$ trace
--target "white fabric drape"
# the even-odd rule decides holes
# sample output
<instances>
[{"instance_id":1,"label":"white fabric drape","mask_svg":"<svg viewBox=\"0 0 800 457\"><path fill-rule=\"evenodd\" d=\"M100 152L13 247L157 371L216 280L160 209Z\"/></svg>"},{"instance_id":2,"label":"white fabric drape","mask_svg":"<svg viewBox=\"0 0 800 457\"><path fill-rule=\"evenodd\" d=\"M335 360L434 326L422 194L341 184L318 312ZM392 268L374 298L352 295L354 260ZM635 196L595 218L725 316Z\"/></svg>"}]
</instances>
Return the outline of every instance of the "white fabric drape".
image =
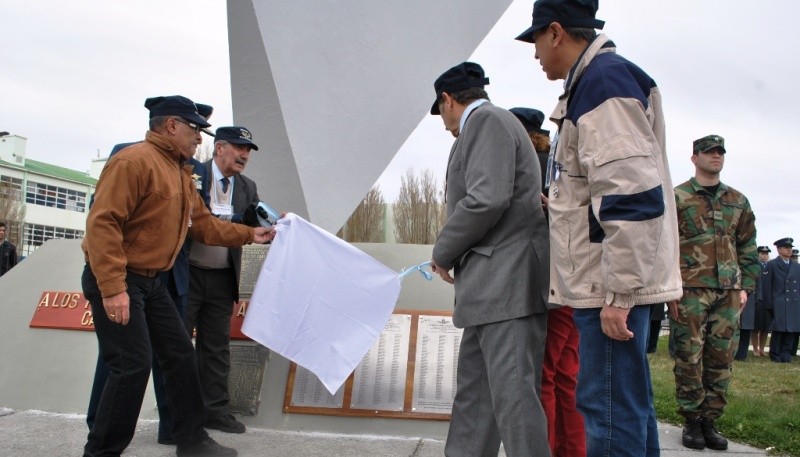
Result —
<instances>
[{"instance_id":1,"label":"white fabric drape","mask_svg":"<svg viewBox=\"0 0 800 457\"><path fill-rule=\"evenodd\" d=\"M255 285L242 327L245 335L314 373L332 394L337 391L377 339L387 323L399 296L401 281L398 274L350 244L293 214L288 214L275 225L277 233Z\"/></svg>"}]
</instances>

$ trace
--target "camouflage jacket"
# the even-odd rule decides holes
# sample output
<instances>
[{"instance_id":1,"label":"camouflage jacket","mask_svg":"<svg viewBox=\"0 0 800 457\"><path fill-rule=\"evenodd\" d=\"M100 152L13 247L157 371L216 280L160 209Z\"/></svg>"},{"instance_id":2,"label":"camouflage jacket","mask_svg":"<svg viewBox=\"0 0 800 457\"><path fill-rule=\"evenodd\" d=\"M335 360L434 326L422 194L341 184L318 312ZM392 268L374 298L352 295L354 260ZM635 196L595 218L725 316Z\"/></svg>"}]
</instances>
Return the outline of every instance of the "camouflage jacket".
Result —
<instances>
[{"instance_id":1,"label":"camouflage jacket","mask_svg":"<svg viewBox=\"0 0 800 457\"><path fill-rule=\"evenodd\" d=\"M716 195L712 195L693 178L674 188L678 217L680 241L680 264L683 283L683 287L698 287L722 289L742 289L750 292L754 290L760 270L756 249L756 237L755 218L747 198L738 191L720 182Z\"/></svg>"}]
</instances>

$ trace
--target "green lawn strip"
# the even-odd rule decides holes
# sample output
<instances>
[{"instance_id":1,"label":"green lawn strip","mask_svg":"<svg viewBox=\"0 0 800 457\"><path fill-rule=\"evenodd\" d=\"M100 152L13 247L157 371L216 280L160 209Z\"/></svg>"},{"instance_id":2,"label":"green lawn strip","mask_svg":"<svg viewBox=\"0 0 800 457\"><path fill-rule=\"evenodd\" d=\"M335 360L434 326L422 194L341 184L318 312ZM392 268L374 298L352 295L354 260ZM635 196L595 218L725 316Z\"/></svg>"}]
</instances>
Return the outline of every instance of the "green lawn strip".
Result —
<instances>
[{"instance_id":1,"label":"green lawn strip","mask_svg":"<svg viewBox=\"0 0 800 457\"><path fill-rule=\"evenodd\" d=\"M746 362L734 362L732 382L728 394L728 404L723 415L717 422L717 427L723 435L733 441L764 449L770 448L771 454L800 457L800 359L788 364L771 363L768 357L755 357L750 354ZM650 355L651 374L653 383L655 408L658 420L683 427L683 418L677 414L676 409L673 361L668 354L666 336L660 338L658 352Z\"/></svg>"}]
</instances>

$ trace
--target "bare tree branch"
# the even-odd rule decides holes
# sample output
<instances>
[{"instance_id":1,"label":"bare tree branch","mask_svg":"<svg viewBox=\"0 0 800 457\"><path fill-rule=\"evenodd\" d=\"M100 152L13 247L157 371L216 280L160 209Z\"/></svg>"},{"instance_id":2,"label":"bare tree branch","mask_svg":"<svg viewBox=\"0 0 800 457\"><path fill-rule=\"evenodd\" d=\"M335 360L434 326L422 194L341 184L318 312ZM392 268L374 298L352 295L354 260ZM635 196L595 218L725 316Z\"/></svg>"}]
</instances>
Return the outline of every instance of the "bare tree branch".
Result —
<instances>
[{"instance_id":1,"label":"bare tree branch","mask_svg":"<svg viewBox=\"0 0 800 457\"><path fill-rule=\"evenodd\" d=\"M397 202L393 206L396 237L398 243L417 244L433 244L443 223L442 193L438 189L432 171L428 169L424 170L418 178L413 169L408 169L401 179L401 187Z\"/></svg>"},{"instance_id":2,"label":"bare tree branch","mask_svg":"<svg viewBox=\"0 0 800 457\"><path fill-rule=\"evenodd\" d=\"M0 221L6 222L6 238L17 246L21 246L24 218L26 212L21 188L16 188L10 183L4 181L0 183Z\"/></svg>"},{"instance_id":3,"label":"bare tree branch","mask_svg":"<svg viewBox=\"0 0 800 457\"><path fill-rule=\"evenodd\" d=\"M380 191L379 186L375 186L368 193L342 228L336 235L349 242L385 242L385 233L382 226L385 218L386 204Z\"/></svg>"}]
</instances>

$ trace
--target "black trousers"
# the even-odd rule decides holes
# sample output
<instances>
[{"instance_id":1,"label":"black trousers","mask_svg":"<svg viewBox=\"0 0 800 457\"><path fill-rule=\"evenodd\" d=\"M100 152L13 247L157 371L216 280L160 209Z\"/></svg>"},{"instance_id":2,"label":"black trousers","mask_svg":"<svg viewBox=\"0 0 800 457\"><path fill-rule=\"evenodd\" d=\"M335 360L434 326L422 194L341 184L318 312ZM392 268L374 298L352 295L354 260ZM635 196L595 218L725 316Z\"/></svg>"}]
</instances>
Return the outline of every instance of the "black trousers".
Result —
<instances>
[{"instance_id":1,"label":"black trousers","mask_svg":"<svg viewBox=\"0 0 800 457\"><path fill-rule=\"evenodd\" d=\"M84 456L100 457L120 455L130 442L134 434L151 368L152 352L154 352L163 371L168 402L173 418L173 437L178 444L190 444L203 440L208 436L203 427L202 414L203 410L202 397L195 358L190 339L166 288L158 278L148 278L128 272L126 280L130 302L130 320L126 326L109 321L104 309L96 278L87 264L82 277L82 289L92 308L95 329L101 355L110 372L101 396L93 426L90 431L84 451Z\"/></svg>"},{"instance_id":2,"label":"black trousers","mask_svg":"<svg viewBox=\"0 0 800 457\"><path fill-rule=\"evenodd\" d=\"M791 362L792 358L796 353L796 348L793 353L794 341L799 333L795 332L787 332L773 331L770 340L769 353L770 359L775 362L787 363Z\"/></svg>"},{"instance_id":3,"label":"black trousers","mask_svg":"<svg viewBox=\"0 0 800 457\"><path fill-rule=\"evenodd\" d=\"M163 374L155 354L153 352L152 369L153 384L159 417L158 438L163 439L172 438L173 421L169 409ZM96 368L87 411L87 424L90 430L93 426L97 410L104 387L109 375L110 371L103 359L102 355L98 353ZM170 295L178 310L180 316L183 320L185 315L187 295L178 295L175 291L170 290Z\"/></svg>"},{"instance_id":4,"label":"black trousers","mask_svg":"<svg viewBox=\"0 0 800 457\"><path fill-rule=\"evenodd\" d=\"M228 382L230 367L230 324L237 285L234 268L216 269L205 269L190 265L190 283L186 322L186 328L190 335L193 328L196 332L195 339L195 352L205 408L205 421L212 421L230 413Z\"/></svg>"},{"instance_id":5,"label":"black trousers","mask_svg":"<svg viewBox=\"0 0 800 457\"><path fill-rule=\"evenodd\" d=\"M748 353L750 344L750 340L751 330L747 329L740 329L740 334L738 347L735 353L734 359L740 361L746 361Z\"/></svg>"}]
</instances>

